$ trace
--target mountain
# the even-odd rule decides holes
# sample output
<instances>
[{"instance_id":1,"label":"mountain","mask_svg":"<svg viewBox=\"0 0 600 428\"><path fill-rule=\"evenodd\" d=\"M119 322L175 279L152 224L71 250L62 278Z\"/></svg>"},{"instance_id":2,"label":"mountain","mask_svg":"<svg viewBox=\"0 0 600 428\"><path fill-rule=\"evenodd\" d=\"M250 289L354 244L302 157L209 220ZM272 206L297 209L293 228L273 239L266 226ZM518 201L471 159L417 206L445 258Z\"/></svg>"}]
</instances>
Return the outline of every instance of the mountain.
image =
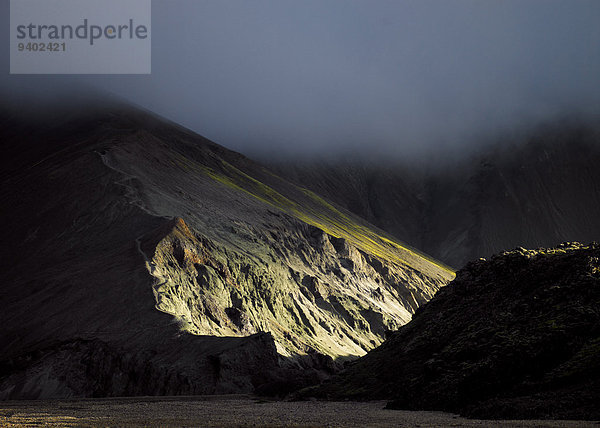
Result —
<instances>
[{"instance_id":1,"label":"mountain","mask_svg":"<svg viewBox=\"0 0 600 428\"><path fill-rule=\"evenodd\" d=\"M600 127L595 122L571 119L544 125L531 131L502 138L494 144L482 140L479 151L445 162L423 160L412 162L405 160L374 163L360 160L291 162L272 166L278 173L346 208L391 234L456 268L480 257L487 257L505 248L551 246L560 242L600 240L600 160Z\"/></svg>"},{"instance_id":2,"label":"mountain","mask_svg":"<svg viewBox=\"0 0 600 428\"><path fill-rule=\"evenodd\" d=\"M318 394L332 398L391 399L388 408L404 409L443 410L485 419L551 418L556 419L600 419L600 245L594 243L588 246L575 243L565 243L556 248L532 250L521 248L467 264L452 283L440 290L428 304L418 310L411 322L392 335L384 344L350 365L346 372L323 385Z\"/></svg>"},{"instance_id":3,"label":"mountain","mask_svg":"<svg viewBox=\"0 0 600 428\"><path fill-rule=\"evenodd\" d=\"M26 118L4 112L1 122L2 157L0 231L3 243L0 255L2 274L0 324L0 398L26 398L248 392L273 386L291 377L322 376L383 342L386 332L407 323L415 311L455 276L451 270L310 191L286 181L259 164L154 115L124 105L76 112L56 112L45 118Z\"/></svg>"}]
</instances>

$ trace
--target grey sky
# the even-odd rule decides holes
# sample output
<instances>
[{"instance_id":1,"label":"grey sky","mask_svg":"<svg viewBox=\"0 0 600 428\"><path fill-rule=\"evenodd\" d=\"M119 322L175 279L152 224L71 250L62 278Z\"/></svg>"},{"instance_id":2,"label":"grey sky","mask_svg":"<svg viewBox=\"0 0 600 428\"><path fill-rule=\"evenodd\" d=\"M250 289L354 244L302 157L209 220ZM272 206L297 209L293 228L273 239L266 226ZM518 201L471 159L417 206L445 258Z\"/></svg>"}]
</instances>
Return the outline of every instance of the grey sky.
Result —
<instances>
[{"instance_id":1,"label":"grey sky","mask_svg":"<svg viewBox=\"0 0 600 428\"><path fill-rule=\"evenodd\" d=\"M352 152L401 155L439 147L461 148L478 140L474 136L491 134L565 114L600 114L600 1L506 0L439 1L363 0L159 0L153 1L152 46L152 76L8 76L8 50L2 45L2 64L5 72L0 81L1 93L13 94L20 88L47 87L56 99L66 99L81 82L117 94L180 123L221 144L248 154L331 154ZM2 0L1 10L5 28L8 23L8 0ZM8 41L8 29L3 28L3 35Z\"/></svg>"}]
</instances>

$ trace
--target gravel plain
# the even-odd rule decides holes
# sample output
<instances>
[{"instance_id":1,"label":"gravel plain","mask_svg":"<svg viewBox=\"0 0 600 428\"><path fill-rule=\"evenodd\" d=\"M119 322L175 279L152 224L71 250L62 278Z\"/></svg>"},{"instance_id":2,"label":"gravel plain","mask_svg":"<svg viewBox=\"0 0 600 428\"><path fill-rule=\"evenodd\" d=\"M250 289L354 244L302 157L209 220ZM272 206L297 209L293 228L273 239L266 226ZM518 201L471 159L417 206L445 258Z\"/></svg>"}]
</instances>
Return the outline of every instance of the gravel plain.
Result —
<instances>
[{"instance_id":1,"label":"gravel plain","mask_svg":"<svg viewBox=\"0 0 600 428\"><path fill-rule=\"evenodd\" d=\"M299 402L269 401L250 396L236 395L230 396L158 397L24 401L10 401L0 402L0 427L37 427L41 426L68 427L225 427L233 426L252 427L471 427L600 427L600 422L580 421L498 421L465 419L453 414L438 412L384 410L384 401L364 402L339 402L307 401Z\"/></svg>"}]
</instances>

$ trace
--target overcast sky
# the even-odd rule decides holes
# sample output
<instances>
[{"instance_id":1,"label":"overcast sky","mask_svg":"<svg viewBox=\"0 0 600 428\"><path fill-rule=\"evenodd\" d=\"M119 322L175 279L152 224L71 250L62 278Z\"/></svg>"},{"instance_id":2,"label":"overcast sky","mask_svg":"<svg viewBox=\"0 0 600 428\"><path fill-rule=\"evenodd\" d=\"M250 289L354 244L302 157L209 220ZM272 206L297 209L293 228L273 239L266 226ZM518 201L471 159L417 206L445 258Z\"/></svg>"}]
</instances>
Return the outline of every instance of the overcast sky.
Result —
<instances>
[{"instance_id":1,"label":"overcast sky","mask_svg":"<svg viewBox=\"0 0 600 428\"><path fill-rule=\"evenodd\" d=\"M351 152L401 156L430 148L451 147L459 150L482 141L472 136L490 135L567 114L600 115L600 1L465 0L413 1L391 0L155 0L152 4L152 74L148 76L9 76L7 42L1 44L3 74L0 80L1 96L11 96L24 89L42 87L56 103L73 96L82 83L112 92L182 124L219 143L252 156L271 152L285 156L346 153ZM1 0L2 36L8 42L8 0Z\"/></svg>"}]
</instances>

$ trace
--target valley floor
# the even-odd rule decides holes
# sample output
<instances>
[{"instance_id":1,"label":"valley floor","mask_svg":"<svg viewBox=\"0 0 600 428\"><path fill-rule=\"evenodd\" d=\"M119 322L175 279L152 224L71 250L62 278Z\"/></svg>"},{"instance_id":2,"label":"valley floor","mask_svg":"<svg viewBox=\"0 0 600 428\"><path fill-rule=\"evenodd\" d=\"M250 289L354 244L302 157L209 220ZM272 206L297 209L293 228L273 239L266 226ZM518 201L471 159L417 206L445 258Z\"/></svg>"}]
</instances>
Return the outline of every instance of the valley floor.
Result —
<instances>
[{"instance_id":1,"label":"valley floor","mask_svg":"<svg viewBox=\"0 0 600 428\"><path fill-rule=\"evenodd\" d=\"M152 427L209 426L213 427L236 426L311 427L315 426L340 427L390 426L403 427L499 427L503 426L518 427L574 427L599 426L599 422L565 421L490 421L465 419L448 413L436 412L384 410L385 402L318 402L314 401L296 402L266 401L252 396L235 395L231 396L163 397L142 397L126 398L0 402L0 427L50 426L61 427L88 427L103 426L135 427L139 426Z\"/></svg>"}]
</instances>

